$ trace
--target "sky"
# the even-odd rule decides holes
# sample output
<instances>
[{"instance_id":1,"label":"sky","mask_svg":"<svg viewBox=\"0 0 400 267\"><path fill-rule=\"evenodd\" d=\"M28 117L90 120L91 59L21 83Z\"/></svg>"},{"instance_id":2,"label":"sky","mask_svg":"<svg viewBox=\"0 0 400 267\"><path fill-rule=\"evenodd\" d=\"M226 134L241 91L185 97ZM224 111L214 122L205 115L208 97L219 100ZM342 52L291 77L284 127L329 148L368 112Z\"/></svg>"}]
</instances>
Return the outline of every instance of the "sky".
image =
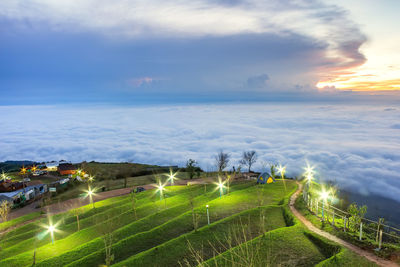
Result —
<instances>
[{"instance_id":1,"label":"sky","mask_svg":"<svg viewBox=\"0 0 400 267\"><path fill-rule=\"evenodd\" d=\"M400 53L398 48L400 21L396 18L400 4L397 0L378 1L368 0L342 1L292 0L247 1L235 0L207 1L158 0L148 1L102 0L98 1L88 0L75 1L65 0L3 0L0 4L0 104L93 103L105 103L128 104L136 103L252 101L346 100L363 99L367 96L385 96L390 99L399 97L400 86Z\"/></svg>"},{"instance_id":2,"label":"sky","mask_svg":"<svg viewBox=\"0 0 400 267\"><path fill-rule=\"evenodd\" d=\"M400 40L399 0L325 0L219 0L186 0L1 0L0 8L0 160L20 160L123 161L182 166L189 157L196 159L204 170L213 170L213 156L220 148L232 154L232 164L236 164L244 150L255 149L260 159L255 168L262 171L262 162L287 164L293 175L299 175L307 161L318 167L321 178L335 180L362 193L377 192L398 200L399 188L400 54L398 47Z\"/></svg>"}]
</instances>

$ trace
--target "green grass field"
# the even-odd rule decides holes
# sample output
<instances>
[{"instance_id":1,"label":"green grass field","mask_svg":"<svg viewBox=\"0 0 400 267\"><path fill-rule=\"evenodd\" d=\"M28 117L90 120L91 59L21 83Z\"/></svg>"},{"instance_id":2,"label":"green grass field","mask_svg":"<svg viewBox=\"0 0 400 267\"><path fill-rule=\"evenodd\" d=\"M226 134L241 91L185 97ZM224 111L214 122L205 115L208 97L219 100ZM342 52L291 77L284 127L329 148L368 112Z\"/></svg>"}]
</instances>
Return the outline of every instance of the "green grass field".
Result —
<instances>
[{"instance_id":1,"label":"green grass field","mask_svg":"<svg viewBox=\"0 0 400 267\"><path fill-rule=\"evenodd\" d=\"M151 190L136 194L135 214L130 195L113 198L98 202L94 210L91 205L83 207L79 215L79 232L76 214L72 211L47 218L41 218L11 230L1 237L0 266L32 266L34 258L37 266L102 266L109 260L113 266L312 266L375 266L345 249L310 233L292 216L287 205L289 196L296 190L297 184L287 179L285 187L281 180L273 184L256 185L254 181L236 182L231 185L228 193L227 187L222 198L215 185L167 186L165 191L164 198L160 200L160 193L155 190ZM51 221L58 227L54 234L55 243L52 244L50 235L44 227ZM0 230L11 224L16 226L25 220L8 222L0 224ZM209 206L210 225L208 223L206 205ZM30 221L35 215L25 218Z\"/></svg>"}]
</instances>

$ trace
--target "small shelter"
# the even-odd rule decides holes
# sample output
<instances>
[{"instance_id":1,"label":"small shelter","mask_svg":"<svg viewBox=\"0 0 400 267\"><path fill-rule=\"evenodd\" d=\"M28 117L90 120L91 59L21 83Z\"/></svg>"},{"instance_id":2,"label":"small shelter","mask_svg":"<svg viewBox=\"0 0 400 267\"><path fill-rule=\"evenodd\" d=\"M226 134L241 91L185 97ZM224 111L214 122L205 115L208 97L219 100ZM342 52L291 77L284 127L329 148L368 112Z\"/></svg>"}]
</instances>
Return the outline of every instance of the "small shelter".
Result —
<instances>
[{"instance_id":1,"label":"small shelter","mask_svg":"<svg viewBox=\"0 0 400 267\"><path fill-rule=\"evenodd\" d=\"M57 169L61 176L62 175L68 175L72 174L71 175L76 173L76 168L70 163L63 163L59 165Z\"/></svg>"},{"instance_id":2,"label":"small shelter","mask_svg":"<svg viewBox=\"0 0 400 267\"><path fill-rule=\"evenodd\" d=\"M265 172L262 173L258 176L257 183L260 184L272 183L276 181L275 180L272 176L271 177L269 173Z\"/></svg>"}]
</instances>

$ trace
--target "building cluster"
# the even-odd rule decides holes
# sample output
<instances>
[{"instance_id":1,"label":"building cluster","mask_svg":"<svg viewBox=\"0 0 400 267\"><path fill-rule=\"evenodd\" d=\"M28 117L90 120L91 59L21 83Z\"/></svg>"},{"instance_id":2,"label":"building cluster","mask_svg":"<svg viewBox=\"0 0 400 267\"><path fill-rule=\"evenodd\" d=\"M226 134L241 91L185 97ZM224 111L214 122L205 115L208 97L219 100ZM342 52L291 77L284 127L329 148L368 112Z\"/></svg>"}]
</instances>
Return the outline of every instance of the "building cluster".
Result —
<instances>
[{"instance_id":1,"label":"building cluster","mask_svg":"<svg viewBox=\"0 0 400 267\"><path fill-rule=\"evenodd\" d=\"M77 172L76 167L71 162L63 161L58 162L54 161L27 167L22 167L20 173L23 179L20 181L14 181L9 177L3 175L0 179L0 202L5 201L9 202L12 207L16 208L27 204L43 197L43 195L50 191L51 192L63 191L67 188L71 178L64 178L55 181L49 184L45 184L40 181L31 181L29 176L38 176L46 174L50 172L58 172L62 177L67 175L71 176Z\"/></svg>"}]
</instances>

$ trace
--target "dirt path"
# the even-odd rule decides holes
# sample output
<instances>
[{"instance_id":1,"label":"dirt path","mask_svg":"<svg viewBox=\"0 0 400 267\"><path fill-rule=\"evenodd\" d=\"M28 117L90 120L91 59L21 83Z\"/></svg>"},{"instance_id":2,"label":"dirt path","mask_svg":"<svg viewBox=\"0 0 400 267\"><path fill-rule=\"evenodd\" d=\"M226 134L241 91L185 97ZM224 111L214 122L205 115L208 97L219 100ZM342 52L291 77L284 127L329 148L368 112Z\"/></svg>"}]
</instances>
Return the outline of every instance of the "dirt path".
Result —
<instances>
[{"instance_id":1,"label":"dirt path","mask_svg":"<svg viewBox=\"0 0 400 267\"><path fill-rule=\"evenodd\" d=\"M343 240L339 238L316 227L309 221L295 208L294 204L302 189L302 185L298 183L299 187L297 191L291 196L289 206L294 215L311 231L320 235L343 246L377 264L380 266L393 267L400 266L395 263L381 258L372 253L362 249Z\"/></svg>"}]
</instances>

